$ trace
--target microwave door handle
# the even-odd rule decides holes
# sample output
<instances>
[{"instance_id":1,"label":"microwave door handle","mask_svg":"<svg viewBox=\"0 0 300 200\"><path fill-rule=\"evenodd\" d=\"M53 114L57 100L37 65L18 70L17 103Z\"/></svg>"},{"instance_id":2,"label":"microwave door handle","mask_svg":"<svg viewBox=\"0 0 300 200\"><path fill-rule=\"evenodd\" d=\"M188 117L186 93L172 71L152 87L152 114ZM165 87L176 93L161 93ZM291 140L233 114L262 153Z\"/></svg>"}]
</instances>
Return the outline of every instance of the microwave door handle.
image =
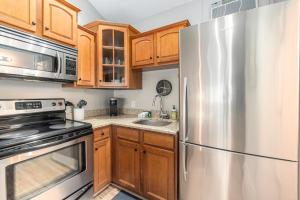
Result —
<instances>
[{"instance_id":1,"label":"microwave door handle","mask_svg":"<svg viewBox=\"0 0 300 200\"><path fill-rule=\"evenodd\" d=\"M59 78L59 75L61 71L61 59L58 51L56 51L56 54L58 62L58 69L57 70L56 77Z\"/></svg>"}]
</instances>

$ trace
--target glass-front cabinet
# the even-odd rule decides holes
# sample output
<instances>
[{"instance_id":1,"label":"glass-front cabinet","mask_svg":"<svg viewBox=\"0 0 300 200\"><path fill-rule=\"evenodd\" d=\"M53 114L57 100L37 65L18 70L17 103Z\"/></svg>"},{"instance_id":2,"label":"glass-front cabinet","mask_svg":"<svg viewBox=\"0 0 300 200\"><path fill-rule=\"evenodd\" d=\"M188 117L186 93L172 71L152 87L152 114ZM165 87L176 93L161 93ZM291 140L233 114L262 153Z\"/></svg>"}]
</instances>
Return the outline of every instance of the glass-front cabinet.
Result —
<instances>
[{"instance_id":1,"label":"glass-front cabinet","mask_svg":"<svg viewBox=\"0 0 300 200\"><path fill-rule=\"evenodd\" d=\"M115 23L103 21L94 21L84 26L97 34L97 49L96 58L97 62L96 77L96 83L94 88L103 88L126 89L142 89L142 74L140 70L133 70L131 64L131 46L130 37L140 33L135 28L127 24Z\"/></svg>"},{"instance_id":2,"label":"glass-front cabinet","mask_svg":"<svg viewBox=\"0 0 300 200\"><path fill-rule=\"evenodd\" d=\"M99 32L100 31L98 43L99 41L101 45L98 46L99 57L98 60L98 85L106 87L117 87L115 86L124 87L128 87L128 71L129 65L128 56L128 32L127 28L107 26L100 26Z\"/></svg>"}]
</instances>

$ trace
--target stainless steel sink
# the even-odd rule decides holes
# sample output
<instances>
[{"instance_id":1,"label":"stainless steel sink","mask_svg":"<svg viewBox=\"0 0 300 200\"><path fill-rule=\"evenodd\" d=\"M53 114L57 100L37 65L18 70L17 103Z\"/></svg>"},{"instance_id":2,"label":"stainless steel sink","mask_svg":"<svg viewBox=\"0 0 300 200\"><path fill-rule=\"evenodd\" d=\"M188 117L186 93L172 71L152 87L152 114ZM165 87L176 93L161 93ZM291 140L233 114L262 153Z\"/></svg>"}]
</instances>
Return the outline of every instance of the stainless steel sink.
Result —
<instances>
[{"instance_id":1,"label":"stainless steel sink","mask_svg":"<svg viewBox=\"0 0 300 200\"><path fill-rule=\"evenodd\" d=\"M137 124L144 125L153 126L166 126L172 123L172 122L160 120L142 119L144 120L139 120L135 122L132 123Z\"/></svg>"}]
</instances>

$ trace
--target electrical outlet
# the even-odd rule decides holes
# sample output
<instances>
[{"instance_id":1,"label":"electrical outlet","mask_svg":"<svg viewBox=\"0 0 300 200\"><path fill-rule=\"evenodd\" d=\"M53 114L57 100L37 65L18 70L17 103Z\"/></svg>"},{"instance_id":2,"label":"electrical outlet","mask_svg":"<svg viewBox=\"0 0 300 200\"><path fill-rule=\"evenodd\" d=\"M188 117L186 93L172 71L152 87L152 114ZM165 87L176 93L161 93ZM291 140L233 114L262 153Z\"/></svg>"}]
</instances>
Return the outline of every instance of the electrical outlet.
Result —
<instances>
[{"instance_id":1,"label":"electrical outlet","mask_svg":"<svg viewBox=\"0 0 300 200\"><path fill-rule=\"evenodd\" d=\"M131 101L131 108L135 108L136 106L136 101Z\"/></svg>"}]
</instances>

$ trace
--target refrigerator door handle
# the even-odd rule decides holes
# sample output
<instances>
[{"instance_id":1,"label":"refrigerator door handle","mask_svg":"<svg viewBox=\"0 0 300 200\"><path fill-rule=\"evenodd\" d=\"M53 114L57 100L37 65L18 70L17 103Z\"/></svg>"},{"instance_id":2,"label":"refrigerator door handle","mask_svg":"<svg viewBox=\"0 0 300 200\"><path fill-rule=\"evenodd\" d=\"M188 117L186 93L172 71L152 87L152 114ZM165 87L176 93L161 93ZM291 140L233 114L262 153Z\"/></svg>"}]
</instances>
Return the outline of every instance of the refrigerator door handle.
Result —
<instances>
[{"instance_id":1,"label":"refrigerator door handle","mask_svg":"<svg viewBox=\"0 0 300 200\"><path fill-rule=\"evenodd\" d=\"M187 179L187 172L188 174L187 169L186 163L187 149L187 145L184 143L183 142L183 146L182 159L183 174L183 175L185 182Z\"/></svg>"},{"instance_id":2,"label":"refrigerator door handle","mask_svg":"<svg viewBox=\"0 0 300 200\"><path fill-rule=\"evenodd\" d=\"M183 121L182 125L183 129L182 128L183 132L182 134L183 136L183 142L187 142L185 141L189 138L187 138L187 77L184 77L183 92L183 114L182 118L183 116Z\"/></svg>"}]
</instances>

